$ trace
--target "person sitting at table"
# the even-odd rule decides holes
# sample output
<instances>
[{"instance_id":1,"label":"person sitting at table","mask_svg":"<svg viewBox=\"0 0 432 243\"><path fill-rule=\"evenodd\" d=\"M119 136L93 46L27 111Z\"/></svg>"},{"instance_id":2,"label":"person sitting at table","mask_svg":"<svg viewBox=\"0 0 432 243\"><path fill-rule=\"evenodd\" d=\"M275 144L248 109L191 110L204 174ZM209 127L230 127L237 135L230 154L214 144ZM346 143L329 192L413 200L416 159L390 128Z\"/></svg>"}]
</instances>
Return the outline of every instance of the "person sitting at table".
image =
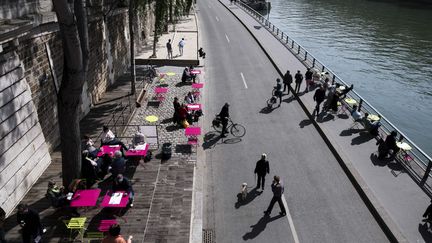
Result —
<instances>
[{"instance_id":1,"label":"person sitting at table","mask_svg":"<svg viewBox=\"0 0 432 243\"><path fill-rule=\"evenodd\" d=\"M179 124L180 122L179 113L180 107L181 109L181 105L178 101L178 99L179 98L175 97L173 103L174 110L173 119L173 123L175 124Z\"/></svg>"},{"instance_id":2,"label":"person sitting at table","mask_svg":"<svg viewBox=\"0 0 432 243\"><path fill-rule=\"evenodd\" d=\"M189 92L188 93L185 97L185 102L188 104L195 104L195 97L191 94L193 93Z\"/></svg>"},{"instance_id":3,"label":"person sitting at table","mask_svg":"<svg viewBox=\"0 0 432 243\"><path fill-rule=\"evenodd\" d=\"M97 164L99 165L99 170L98 177L100 178L104 178L106 174L107 174L112 163L112 157L109 155L111 154L105 154L97 160Z\"/></svg>"},{"instance_id":4,"label":"person sitting at table","mask_svg":"<svg viewBox=\"0 0 432 243\"><path fill-rule=\"evenodd\" d=\"M189 112L188 114L187 106L184 104L182 104L179 109L178 115L179 119L179 124L180 126L183 122L188 120Z\"/></svg>"},{"instance_id":5,"label":"person sitting at table","mask_svg":"<svg viewBox=\"0 0 432 243\"><path fill-rule=\"evenodd\" d=\"M203 57L201 58L205 59L206 53L204 52L202 47L200 47L198 51L199 55L199 57Z\"/></svg>"},{"instance_id":6,"label":"person sitting at table","mask_svg":"<svg viewBox=\"0 0 432 243\"><path fill-rule=\"evenodd\" d=\"M183 71L181 80L183 84L184 83L191 79L191 76L190 71L188 67L184 67L186 68Z\"/></svg>"},{"instance_id":7,"label":"person sitting at table","mask_svg":"<svg viewBox=\"0 0 432 243\"><path fill-rule=\"evenodd\" d=\"M373 121L369 118L369 114L367 113L366 112L364 116L362 119L362 123L367 131L372 135L377 136L379 135L378 130L381 125L380 120L374 121ZM381 118L380 116L379 118Z\"/></svg>"},{"instance_id":8,"label":"person sitting at table","mask_svg":"<svg viewBox=\"0 0 432 243\"><path fill-rule=\"evenodd\" d=\"M132 243L132 236L129 236L127 242L120 233L121 229L119 225L118 224L114 224L112 225L111 225L108 231L108 235L102 240L102 243Z\"/></svg>"},{"instance_id":9,"label":"person sitting at table","mask_svg":"<svg viewBox=\"0 0 432 243\"><path fill-rule=\"evenodd\" d=\"M363 117L361 113L359 112L357 108L359 107L357 105L353 105L351 113L351 115L355 122L362 122Z\"/></svg>"},{"instance_id":10,"label":"person sitting at table","mask_svg":"<svg viewBox=\"0 0 432 243\"><path fill-rule=\"evenodd\" d=\"M144 134L139 131L138 131L134 134L133 139L133 146L141 145L146 143L146 136Z\"/></svg>"},{"instance_id":11,"label":"person sitting at table","mask_svg":"<svg viewBox=\"0 0 432 243\"><path fill-rule=\"evenodd\" d=\"M101 138L101 145L120 145L124 151L127 151L128 149L124 143L117 139L116 138L114 134L107 126L103 126L103 132Z\"/></svg>"},{"instance_id":12,"label":"person sitting at table","mask_svg":"<svg viewBox=\"0 0 432 243\"><path fill-rule=\"evenodd\" d=\"M125 161L126 160L122 157L122 153L120 151L116 151L114 155L114 159L111 165L110 171L112 175L113 178L116 178L117 175L120 174L124 173L126 164Z\"/></svg>"},{"instance_id":13,"label":"person sitting at table","mask_svg":"<svg viewBox=\"0 0 432 243\"><path fill-rule=\"evenodd\" d=\"M387 157L389 155L390 155L392 159L397 153L400 149L399 148L397 145L397 133L396 131L392 131L386 138L385 141L380 143L378 148L378 152L379 154L378 159L383 159Z\"/></svg>"},{"instance_id":14,"label":"person sitting at table","mask_svg":"<svg viewBox=\"0 0 432 243\"><path fill-rule=\"evenodd\" d=\"M91 138L87 135L84 135L82 141L81 140L81 145L82 151L88 151L89 155L88 156L93 159L96 158L97 158L97 154L99 151L94 145L94 143Z\"/></svg>"},{"instance_id":15,"label":"person sitting at table","mask_svg":"<svg viewBox=\"0 0 432 243\"><path fill-rule=\"evenodd\" d=\"M113 180L112 190L113 192L122 191L127 192L129 196L129 201L128 203L129 207L133 207L134 193L130 180L121 174L118 174L114 181Z\"/></svg>"},{"instance_id":16,"label":"person sitting at table","mask_svg":"<svg viewBox=\"0 0 432 243\"><path fill-rule=\"evenodd\" d=\"M92 186L98 178L99 168L99 166L97 162L89 157L88 155L89 155L88 151L84 150L82 154L82 168L81 172L82 178L86 179L87 186L88 188Z\"/></svg>"},{"instance_id":17,"label":"person sitting at table","mask_svg":"<svg viewBox=\"0 0 432 243\"><path fill-rule=\"evenodd\" d=\"M48 183L48 188L46 193L46 197L51 201L51 205L55 208L56 208L68 205L69 204L67 198L66 194L64 192L64 188L56 185L56 182L55 182L51 180Z\"/></svg>"},{"instance_id":18,"label":"person sitting at table","mask_svg":"<svg viewBox=\"0 0 432 243\"><path fill-rule=\"evenodd\" d=\"M190 74L190 78L192 79L193 83L195 83L196 77L197 75L192 73L192 72L194 69L195 68L191 65L189 68Z\"/></svg>"}]
</instances>

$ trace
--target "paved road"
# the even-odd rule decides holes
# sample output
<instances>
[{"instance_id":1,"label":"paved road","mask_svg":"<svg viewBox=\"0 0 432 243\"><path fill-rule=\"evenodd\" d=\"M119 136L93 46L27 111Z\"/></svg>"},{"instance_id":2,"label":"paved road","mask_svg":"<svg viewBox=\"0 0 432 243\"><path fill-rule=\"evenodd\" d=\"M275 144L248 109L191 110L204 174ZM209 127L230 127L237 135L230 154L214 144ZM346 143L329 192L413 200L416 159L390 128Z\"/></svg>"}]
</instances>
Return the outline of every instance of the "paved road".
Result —
<instances>
[{"instance_id":1,"label":"paved road","mask_svg":"<svg viewBox=\"0 0 432 243\"><path fill-rule=\"evenodd\" d=\"M388 240L364 204L333 156L296 101L285 96L281 107L269 113L262 112L276 79L277 74L270 62L243 26L217 1L202 0L198 2L201 35L207 55L205 66L206 74L206 131L211 132L210 124L211 117L219 111L225 101L230 102L231 118L247 127L247 134L241 141L229 139L224 142L213 138L204 144L207 168L204 216L204 228L215 229L216 242L241 242L245 240L256 242L296 242L294 236L298 236L298 242L387 242ZM251 201L244 205L236 204L241 183L246 182L251 186L255 186L253 171L256 161L263 152L267 153L270 161L271 173L267 178L267 188L262 194L251 197ZM275 174L280 175L286 187L285 194L286 202L292 217L291 224L287 217L277 217L279 210L276 204L270 218L263 218L263 214L272 196L270 188L271 178ZM212 138L209 132L206 138Z\"/></svg>"}]
</instances>

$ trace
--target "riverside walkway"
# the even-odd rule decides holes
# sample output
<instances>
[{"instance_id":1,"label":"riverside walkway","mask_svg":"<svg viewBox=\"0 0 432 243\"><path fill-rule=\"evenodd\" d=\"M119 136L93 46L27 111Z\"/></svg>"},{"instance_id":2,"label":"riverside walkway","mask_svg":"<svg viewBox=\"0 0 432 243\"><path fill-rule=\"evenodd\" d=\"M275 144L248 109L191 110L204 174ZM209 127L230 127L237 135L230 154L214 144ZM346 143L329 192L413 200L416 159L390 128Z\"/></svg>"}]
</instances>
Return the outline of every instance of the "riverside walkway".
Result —
<instances>
[{"instance_id":1,"label":"riverside walkway","mask_svg":"<svg viewBox=\"0 0 432 243\"><path fill-rule=\"evenodd\" d=\"M360 133L350 129L353 120L348 116L334 117L314 121L310 119L301 122L300 126L307 126L312 125L316 126L328 144L355 187L363 197L377 220L384 228L388 227L397 241L402 242L428 242L432 240L431 234L423 224L421 216L428 205L430 200L426 193L421 189L400 164L396 163L383 163L377 160L374 155L377 151L376 140L364 133ZM223 5L237 17L259 43L261 47L269 57L280 74L284 74L286 70L290 70L293 75L299 70L304 74L306 68L303 63L286 48L274 35L242 9L226 0L219 0ZM296 98L310 118L315 106L312 96L315 92L304 93L305 85L303 80L300 94ZM283 107L290 104L290 98L284 100Z\"/></svg>"}]
</instances>

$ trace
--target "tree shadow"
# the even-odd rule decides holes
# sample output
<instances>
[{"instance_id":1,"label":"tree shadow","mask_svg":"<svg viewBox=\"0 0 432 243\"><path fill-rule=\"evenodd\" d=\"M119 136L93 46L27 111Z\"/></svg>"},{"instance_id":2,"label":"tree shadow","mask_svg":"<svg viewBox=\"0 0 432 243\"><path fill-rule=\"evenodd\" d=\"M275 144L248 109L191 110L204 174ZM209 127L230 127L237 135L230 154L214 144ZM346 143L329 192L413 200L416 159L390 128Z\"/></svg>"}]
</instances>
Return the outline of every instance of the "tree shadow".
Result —
<instances>
[{"instance_id":1,"label":"tree shadow","mask_svg":"<svg viewBox=\"0 0 432 243\"><path fill-rule=\"evenodd\" d=\"M243 240L246 240L253 239L259 235L260 233L264 231L267 225L267 224L280 218L285 217L280 215L273 217L269 217L271 216L267 214L263 214L265 215L254 225L250 226L252 228L251 232L249 232L243 235Z\"/></svg>"},{"instance_id":2,"label":"tree shadow","mask_svg":"<svg viewBox=\"0 0 432 243\"><path fill-rule=\"evenodd\" d=\"M309 119L306 119L302 120L299 124L300 128L304 128L304 127L312 124L312 121Z\"/></svg>"},{"instance_id":3,"label":"tree shadow","mask_svg":"<svg viewBox=\"0 0 432 243\"><path fill-rule=\"evenodd\" d=\"M209 132L204 135L204 141L202 145L202 146L204 150L214 147L214 146L221 138L219 133L214 131L210 132Z\"/></svg>"},{"instance_id":4,"label":"tree shadow","mask_svg":"<svg viewBox=\"0 0 432 243\"><path fill-rule=\"evenodd\" d=\"M363 143L367 142L373 139L375 137L368 132L360 132L358 136L352 139L351 145L359 145Z\"/></svg>"},{"instance_id":5,"label":"tree shadow","mask_svg":"<svg viewBox=\"0 0 432 243\"><path fill-rule=\"evenodd\" d=\"M235 206L236 209L240 208L242 206L247 204L251 202L258 196L262 194L262 191L257 191L257 190L256 186L255 188L248 192L246 197L245 200L242 200L241 195L241 193L238 193L237 196L237 201L234 206Z\"/></svg>"}]
</instances>

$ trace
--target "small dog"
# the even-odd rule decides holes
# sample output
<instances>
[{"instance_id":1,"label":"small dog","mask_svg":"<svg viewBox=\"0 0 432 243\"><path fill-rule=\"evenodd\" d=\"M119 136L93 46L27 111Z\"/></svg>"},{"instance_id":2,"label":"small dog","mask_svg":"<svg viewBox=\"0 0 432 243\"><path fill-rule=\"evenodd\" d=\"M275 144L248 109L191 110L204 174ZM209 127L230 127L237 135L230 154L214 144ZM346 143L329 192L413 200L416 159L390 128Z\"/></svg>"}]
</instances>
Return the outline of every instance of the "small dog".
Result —
<instances>
[{"instance_id":1,"label":"small dog","mask_svg":"<svg viewBox=\"0 0 432 243\"><path fill-rule=\"evenodd\" d=\"M241 190L241 198L243 201L246 200L247 194L248 194L247 183L242 183Z\"/></svg>"}]
</instances>

